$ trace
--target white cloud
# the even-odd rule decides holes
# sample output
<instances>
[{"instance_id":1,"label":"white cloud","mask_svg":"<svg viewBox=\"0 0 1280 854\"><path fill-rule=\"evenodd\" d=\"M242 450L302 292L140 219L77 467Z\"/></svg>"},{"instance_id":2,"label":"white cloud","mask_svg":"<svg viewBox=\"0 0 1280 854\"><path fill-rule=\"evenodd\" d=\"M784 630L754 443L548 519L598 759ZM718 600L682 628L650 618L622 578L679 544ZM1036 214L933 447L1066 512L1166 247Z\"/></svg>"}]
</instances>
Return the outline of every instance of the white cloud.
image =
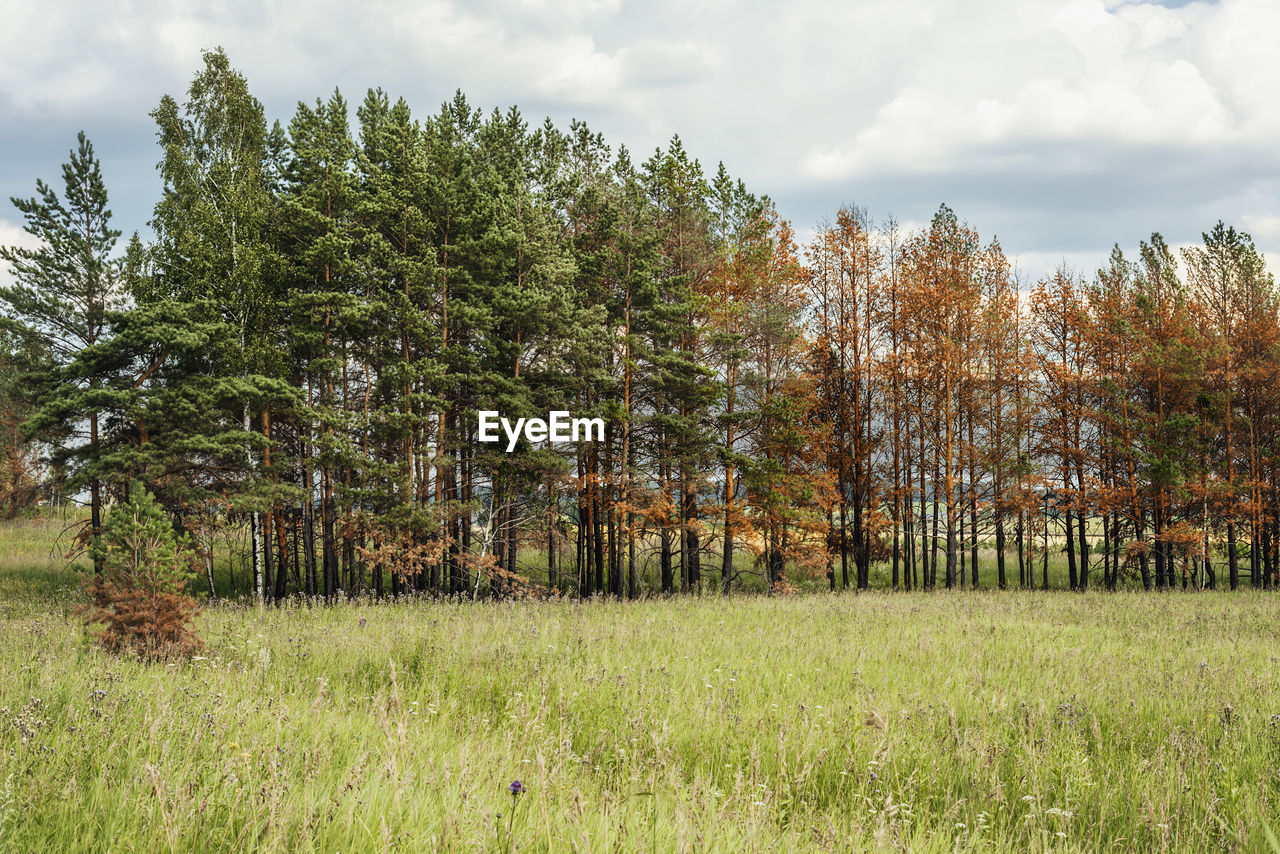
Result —
<instances>
[{"instance_id":1,"label":"white cloud","mask_svg":"<svg viewBox=\"0 0 1280 854\"><path fill-rule=\"evenodd\" d=\"M617 57L597 51L590 37L574 36L529 46L523 52L523 59L527 62L539 93L569 103L588 103L604 101L615 95L622 73Z\"/></svg>"},{"instance_id":2,"label":"white cloud","mask_svg":"<svg viewBox=\"0 0 1280 854\"><path fill-rule=\"evenodd\" d=\"M621 0L517 0L517 4L536 11L555 15L561 19L575 21L608 13L616 13L621 7Z\"/></svg>"},{"instance_id":3,"label":"white cloud","mask_svg":"<svg viewBox=\"0 0 1280 854\"><path fill-rule=\"evenodd\" d=\"M5 219L0 219L0 246L19 246L29 248L33 248L40 244L38 240L26 231L21 225Z\"/></svg>"},{"instance_id":4,"label":"white cloud","mask_svg":"<svg viewBox=\"0 0 1280 854\"><path fill-rule=\"evenodd\" d=\"M971 0L860 0L856 3L797 0L789 4L654 0L640 6L613 0L377 0L356 7L333 0L223 0L122 0L53 4L3 0L6 25L0 34L0 162L0 195L22 194L47 167L37 154L53 139L64 149L79 128L120 127L132 150L152 137L147 112L164 92L181 94L199 64L200 49L222 44L274 115L286 121L295 101L326 95L338 83L353 103L372 85L406 98L421 116L460 88L483 109L519 104L535 124L547 113L562 125L577 116L642 158L677 132L710 170L719 159L757 191L773 195L801 230L848 200L868 205L873 215L927 221L940 200L1027 258L1094 252L1100 264L1113 240L1126 244L1159 229L1174 239L1193 239L1218 217L1244 224L1268 222L1280 184L1280 112L1272 106L1280 81L1280 5L1272 0L1197 1L1177 8L1127 0ZM125 231L141 223L152 200L155 151L139 151L110 186ZM1261 248L1280 250L1280 230L1255 225Z\"/></svg>"},{"instance_id":5,"label":"white cloud","mask_svg":"<svg viewBox=\"0 0 1280 854\"><path fill-rule=\"evenodd\" d=\"M0 218L0 246L9 247L34 248L39 247L39 241L23 229L20 225ZM7 262L0 260L0 286L13 282L10 267Z\"/></svg>"},{"instance_id":6,"label":"white cloud","mask_svg":"<svg viewBox=\"0 0 1280 854\"><path fill-rule=\"evenodd\" d=\"M1280 214L1272 213L1259 213L1257 214L1246 214L1242 218L1247 231L1256 239L1280 240Z\"/></svg>"},{"instance_id":7,"label":"white cloud","mask_svg":"<svg viewBox=\"0 0 1280 854\"><path fill-rule=\"evenodd\" d=\"M1077 0L1057 8L1042 3L1038 27L1000 24L1004 10L988 3L932 51L923 53L910 80L879 107L866 125L850 128L844 139L817 140L800 159L801 171L816 179L853 178L885 170L934 174L958 168L988 170L1004 168L1003 154L1009 149L1049 142L1111 143L1120 146L1166 145L1191 149L1234 148L1246 150L1267 146L1280 125L1275 112L1260 102L1242 110L1248 99L1233 75L1223 75L1214 62L1230 60L1215 52L1222 24L1212 16L1228 13L1197 4L1176 10L1146 4L1109 10L1095 0ZM1229 43L1269 43L1273 37L1242 21ZM1277 68L1273 54L1261 76L1277 83ZM1050 160L1036 165L1041 171L1073 166ZM1257 65L1246 48L1242 65Z\"/></svg>"}]
</instances>

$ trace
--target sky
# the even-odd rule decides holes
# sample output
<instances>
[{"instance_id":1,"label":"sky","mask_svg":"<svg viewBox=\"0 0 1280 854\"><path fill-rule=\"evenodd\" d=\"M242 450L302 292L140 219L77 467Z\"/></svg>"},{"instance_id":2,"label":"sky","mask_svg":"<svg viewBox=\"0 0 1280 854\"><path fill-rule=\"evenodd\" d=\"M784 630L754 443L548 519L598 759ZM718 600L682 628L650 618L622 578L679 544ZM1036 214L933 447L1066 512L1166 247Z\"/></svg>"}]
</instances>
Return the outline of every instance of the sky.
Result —
<instances>
[{"instance_id":1,"label":"sky","mask_svg":"<svg viewBox=\"0 0 1280 854\"><path fill-rule=\"evenodd\" d=\"M908 227L924 225L943 202L986 237L997 236L1023 276L1033 281L1061 264L1090 277L1115 244L1128 251L1157 230L1174 246L1195 243L1219 218L1250 233L1274 270L1280 270L1280 3L1270 0L1103 2L1096 0L792 0L788 3L715 0L371 0L356 5L348 0L109 0L57 2L0 1L0 198L32 196L36 178L54 181L81 128L96 145L119 229L143 231L160 189L154 124L147 114L167 92L181 99L207 48L223 46L271 118L287 123L299 100L311 102L338 87L353 104L373 85L406 99L420 117L432 113L458 89L484 110L518 105L530 122L584 120L613 144L625 144L639 161L677 134L710 173L719 161L754 192L771 197L802 238L845 203L864 206L876 221L891 215ZM6 202L0 205L0 244L24 243L19 213Z\"/></svg>"}]
</instances>

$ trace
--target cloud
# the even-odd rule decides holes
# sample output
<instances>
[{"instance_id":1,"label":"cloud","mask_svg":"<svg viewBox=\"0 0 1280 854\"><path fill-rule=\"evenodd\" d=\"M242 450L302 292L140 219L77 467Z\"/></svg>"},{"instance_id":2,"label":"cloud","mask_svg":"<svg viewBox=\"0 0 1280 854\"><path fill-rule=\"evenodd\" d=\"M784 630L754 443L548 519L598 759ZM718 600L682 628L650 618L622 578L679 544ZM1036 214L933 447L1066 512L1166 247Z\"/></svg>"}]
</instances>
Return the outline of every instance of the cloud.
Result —
<instances>
[{"instance_id":1,"label":"cloud","mask_svg":"<svg viewBox=\"0 0 1280 854\"><path fill-rule=\"evenodd\" d=\"M17 246L27 248L34 248L39 245L39 241L19 224L11 222L5 219L0 219L0 246Z\"/></svg>"},{"instance_id":2,"label":"cloud","mask_svg":"<svg viewBox=\"0 0 1280 854\"><path fill-rule=\"evenodd\" d=\"M0 246L8 247L35 248L39 246L39 241L23 229L20 225L0 218ZM13 281L9 264L0 259L0 285L7 285Z\"/></svg>"},{"instance_id":3,"label":"cloud","mask_svg":"<svg viewBox=\"0 0 1280 854\"><path fill-rule=\"evenodd\" d=\"M1118 150L1159 147L1208 152L1225 149L1248 151L1265 149L1280 127L1275 112L1254 101L1251 88L1217 66L1225 60L1215 43L1213 11L1201 4L1176 10L1146 4L1108 9L1096 0L1075 0L1045 13L1038 27L1001 26L992 14L978 14L922 59L908 81L879 107L866 125L852 129L843 141L812 144L800 161L801 172L814 180L851 179L882 172L944 174L959 169L993 173L1020 164L1007 161L1009 151L1032 153L1064 143L1078 143L1095 151L1101 142ZM1042 172L1106 172L1105 160L1093 168L1068 159L1040 158L1028 166ZM1250 38L1247 32L1236 32L1234 40ZM1274 61L1268 75L1275 82Z\"/></svg>"},{"instance_id":4,"label":"cloud","mask_svg":"<svg viewBox=\"0 0 1280 854\"><path fill-rule=\"evenodd\" d=\"M576 21L609 13L616 13L621 7L621 0L518 0L518 4L526 8L553 15L562 20Z\"/></svg>"},{"instance_id":5,"label":"cloud","mask_svg":"<svg viewBox=\"0 0 1280 854\"><path fill-rule=\"evenodd\" d=\"M626 82L632 86L663 88L697 83L712 74L716 59L714 53L694 42L669 42L647 39L621 49L617 54L626 74Z\"/></svg>"},{"instance_id":6,"label":"cloud","mask_svg":"<svg viewBox=\"0 0 1280 854\"><path fill-rule=\"evenodd\" d=\"M297 101L325 95L337 84L354 104L371 85L405 98L423 116L459 89L483 109L519 104L530 121L581 119L642 157L676 133L709 170L720 160L805 229L845 201L864 203L874 215L926 222L941 201L1027 259L1093 252L1101 264L1112 242L1128 245L1158 229L1173 241L1193 240L1218 217L1255 228L1261 249L1280 252L1280 232L1270 224L1280 183L1280 113L1272 106L1280 78L1280 5L1270 0L1171 3L1089 0L971 0L864 0L854 3L795 0L791 3L653 0L642 5L611 0L375 0L357 8L332 0L225 0L217 4L164 0L10 4L0 45L0 195L28 194L35 176L56 177L57 157L84 126L99 145L120 224L127 231L144 223L157 188L153 129L146 115L164 92L181 95L200 62L200 49L222 44L274 117L287 121Z\"/></svg>"},{"instance_id":7,"label":"cloud","mask_svg":"<svg viewBox=\"0 0 1280 854\"><path fill-rule=\"evenodd\" d=\"M1280 239L1280 214L1272 213L1259 213L1257 214L1247 214L1242 217L1244 224L1253 237L1270 240Z\"/></svg>"}]
</instances>

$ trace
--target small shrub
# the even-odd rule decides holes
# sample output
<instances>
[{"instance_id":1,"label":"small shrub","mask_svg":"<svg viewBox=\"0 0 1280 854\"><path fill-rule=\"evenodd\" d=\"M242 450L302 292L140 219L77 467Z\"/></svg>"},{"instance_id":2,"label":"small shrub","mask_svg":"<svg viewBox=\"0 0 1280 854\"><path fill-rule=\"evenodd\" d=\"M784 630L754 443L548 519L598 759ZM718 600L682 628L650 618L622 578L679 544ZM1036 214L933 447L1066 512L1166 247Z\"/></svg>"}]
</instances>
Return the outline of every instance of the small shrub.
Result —
<instances>
[{"instance_id":1,"label":"small shrub","mask_svg":"<svg viewBox=\"0 0 1280 854\"><path fill-rule=\"evenodd\" d=\"M204 648L204 643L188 626L199 611L196 601L185 592L192 573L185 553L165 512L140 482L133 482L127 502L114 506L104 521L99 539L91 547L92 554L103 559L103 572L85 584L94 599L79 610L87 623L105 626L95 637L103 646L115 652L134 652L147 659L191 654Z\"/></svg>"}]
</instances>

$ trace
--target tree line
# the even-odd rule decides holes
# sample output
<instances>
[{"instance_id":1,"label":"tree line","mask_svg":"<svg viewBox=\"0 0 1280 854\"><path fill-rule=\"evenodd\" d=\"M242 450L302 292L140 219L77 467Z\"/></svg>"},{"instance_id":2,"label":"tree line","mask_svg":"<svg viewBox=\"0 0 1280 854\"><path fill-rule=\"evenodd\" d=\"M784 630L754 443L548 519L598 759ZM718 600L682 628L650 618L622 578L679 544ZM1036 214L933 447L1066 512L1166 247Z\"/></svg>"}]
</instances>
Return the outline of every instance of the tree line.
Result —
<instances>
[{"instance_id":1,"label":"tree line","mask_svg":"<svg viewBox=\"0 0 1280 854\"><path fill-rule=\"evenodd\" d=\"M257 598L351 594L519 595L543 589L586 597L758 586L774 591L822 578L831 588L870 587L875 564L894 588L978 587L982 564L1000 586L1049 587L1049 564L1065 555L1068 586L1217 587L1270 586L1279 576L1280 303L1262 257L1247 235L1220 222L1180 254L1154 233L1130 259L1117 248L1092 277L1063 268L1040 282L1022 282L1002 250L943 205L926 228L910 230L845 205L802 247L774 205L720 168L708 175L676 138L640 163L582 123L531 126L516 108L484 114L459 94L425 119L376 88L352 111L340 93L299 105L288 125L272 124L222 50L212 50L182 100L167 95L154 110L163 185L146 243L135 232L120 252L99 162L83 133L63 171L63 194L38 180L36 197L15 200L36 248L0 248L13 282L0 290L8 381L0 394L5 443L0 502L12 511L40 499L81 497L90 507L81 540L96 540L106 505L144 483L188 540L212 596L218 555L246 569ZM604 440L557 445L521 440L513 452L476 440L481 409L518 419L560 410L606 421Z\"/></svg>"}]
</instances>

